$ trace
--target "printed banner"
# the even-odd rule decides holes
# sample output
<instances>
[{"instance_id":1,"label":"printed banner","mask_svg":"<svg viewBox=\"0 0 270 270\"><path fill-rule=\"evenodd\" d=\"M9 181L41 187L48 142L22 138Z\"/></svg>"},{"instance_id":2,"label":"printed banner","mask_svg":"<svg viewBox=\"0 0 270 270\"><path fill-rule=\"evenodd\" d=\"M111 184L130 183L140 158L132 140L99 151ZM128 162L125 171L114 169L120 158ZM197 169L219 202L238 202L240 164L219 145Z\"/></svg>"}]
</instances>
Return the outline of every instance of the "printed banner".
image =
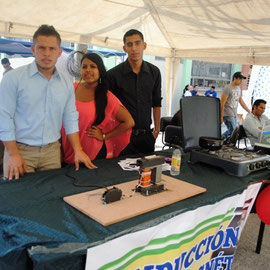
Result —
<instances>
[{"instance_id":1,"label":"printed banner","mask_svg":"<svg viewBox=\"0 0 270 270\"><path fill-rule=\"evenodd\" d=\"M262 183L257 183L250 186L241 194L230 197L211 205L200 207L195 210L184 213L172 218L153 227L133 233L128 234L92 248L89 248L87 254L86 270L103 269L161 270L192 269L206 270L219 269L231 269L233 258L242 228L243 228L260 187Z\"/></svg>"}]
</instances>

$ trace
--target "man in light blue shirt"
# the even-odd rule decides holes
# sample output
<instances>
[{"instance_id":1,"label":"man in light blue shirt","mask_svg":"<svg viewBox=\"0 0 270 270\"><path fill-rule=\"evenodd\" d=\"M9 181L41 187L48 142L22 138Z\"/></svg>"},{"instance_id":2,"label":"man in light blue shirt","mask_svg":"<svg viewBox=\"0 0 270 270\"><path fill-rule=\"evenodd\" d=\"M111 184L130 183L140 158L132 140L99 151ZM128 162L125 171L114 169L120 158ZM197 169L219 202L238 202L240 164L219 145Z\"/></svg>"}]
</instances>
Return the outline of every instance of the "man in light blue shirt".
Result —
<instances>
[{"instance_id":1,"label":"man in light blue shirt","mask_svg":"<svg viewBox=\"0 0 270 270\"><path fill-rule=\"evenodd\" d=\"M60 36L53 26L43 25L35 32L33 39L32 53L35 57L35 61L28 65L24 66L6 74L3 79L0 86L0 138L3 142L5 146L4 165L4 176L17 179L26 172L33 172L36 170L42 170L58 168L61 166L60 155L60 146L59 141L62 122L75 153L75 165L77 170L79 167L79 162L83 162L87 168L95 168L89 158L82 150L78 133L78 113L75 106L75 98L72 85L55 67L57 60L60 56L62 51L60 47L61 40Z\"/></svg>"},{"instance_id":2,"label":"man in light blue shirt","mask_svg":"<svg viewBox=\"0 0 270 270\"><path fill-rule=\"evenodd\" d=\"M249 139L251 144L253 145L256 144L254 143L259 141L259 134L262 129L264 125L269 124L269 119L264 114L266 101L262 99L257 99L254 103L252 107L252 112L247 115L243 123L243 126L245 130L246 134Z\"/></svg>"}]
</instances>

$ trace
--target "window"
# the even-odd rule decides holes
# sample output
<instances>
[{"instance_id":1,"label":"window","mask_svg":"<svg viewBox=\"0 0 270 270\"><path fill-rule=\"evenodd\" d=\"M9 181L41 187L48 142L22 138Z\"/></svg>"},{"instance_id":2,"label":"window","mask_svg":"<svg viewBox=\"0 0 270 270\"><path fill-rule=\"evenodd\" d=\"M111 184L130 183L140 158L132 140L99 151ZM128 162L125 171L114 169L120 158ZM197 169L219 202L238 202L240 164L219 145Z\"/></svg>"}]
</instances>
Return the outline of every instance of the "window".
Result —
<instances>
[{"instance_id":1,"label":"window","mask_svg":"<svg viewBox=\"0 0 270 270\"><path fill-rule=\"evenodd\" d=\"M194 61L192 63L191 85L197 84L201 87L203 87L207 88L211 85L215 85L216 87L221 88L225 86L225 85L229 83L231 74L232 66L231 64L219 63L206 62L200 61Z\"/></svg>"}]
</instances>

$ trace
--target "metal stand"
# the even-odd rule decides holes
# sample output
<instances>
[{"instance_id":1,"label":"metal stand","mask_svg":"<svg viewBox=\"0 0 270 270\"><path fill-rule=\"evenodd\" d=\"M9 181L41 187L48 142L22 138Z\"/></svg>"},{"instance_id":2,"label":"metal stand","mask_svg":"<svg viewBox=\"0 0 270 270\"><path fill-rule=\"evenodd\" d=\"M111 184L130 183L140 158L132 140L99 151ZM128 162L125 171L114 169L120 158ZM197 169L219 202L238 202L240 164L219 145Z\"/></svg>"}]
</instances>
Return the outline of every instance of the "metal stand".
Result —
<instances>
[{"instance_id":1,"label":"metal stand","mask_svg":"<svg viewBox=\"0 0 270 270\"><path fill-rule=\"evenodd\" d=\"M145 183L143 179L144 176L140 175L140 177L139 184L135 187L135 191L140 193L145 196L156 194L165 190L164 185L161 181L162 169L162 165L164 161L164 157L162 156L157 156L153 155L151 156L147 156L138 160L137 161L137 165L139 165L141 169L147 170L148 175L150 169L150 179L148 178L144 180L148 181Z\"/></svg>"},{"instance_id":2,"label":"metal stand","mask_svg":"<svg viewBox=\"0 0 270 270\"><path fill-rule=\"evenodd\" d=\"M261 221L260 228L257 242L256 251L257 254L260 254L261 247L262 243L263 237L265 226L266 225L262 222Z\"/></svg>"},{"instance_id":3,"label":"metal stand","mask_svg":"<svg viewBox=\"0 0 270 270\"><path fill-rule=\"evenodd\" d=\"M136 187L136 192L140 192L142 195L147 196L159 193L163 191L165 191L164 184L153 184L153 185L146 187L139 187L141 186Z\"/></svg>"}]
</instances>

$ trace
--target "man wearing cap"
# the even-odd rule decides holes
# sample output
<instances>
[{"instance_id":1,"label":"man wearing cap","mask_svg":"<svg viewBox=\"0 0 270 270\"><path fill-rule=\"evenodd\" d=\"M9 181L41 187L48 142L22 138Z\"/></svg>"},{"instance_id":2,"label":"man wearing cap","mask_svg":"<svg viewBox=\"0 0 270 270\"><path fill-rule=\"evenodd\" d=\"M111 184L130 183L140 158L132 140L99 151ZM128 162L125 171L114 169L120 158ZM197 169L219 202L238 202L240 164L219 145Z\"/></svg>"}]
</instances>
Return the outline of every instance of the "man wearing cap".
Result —
<instances>
[{"instance_id":1,"label":"man wearing cap","mask_svg":"<svg viewBox=\"0 0 270 270\"><path fill-rule=\"evenodd\" d=\"M226 124L227 130L221 135L224 137L229 137L232 133L234 129L237 125L237 111L238 103L249 113L251 112L245 103L242 98L242 92L240 87L242 80L247 78L240 72L235 72L237 73L234 73L232 82L224 87L222 90L221 103L221 122L222 124L224 120L225 126Z\"/></svg>"}]
</instances>

